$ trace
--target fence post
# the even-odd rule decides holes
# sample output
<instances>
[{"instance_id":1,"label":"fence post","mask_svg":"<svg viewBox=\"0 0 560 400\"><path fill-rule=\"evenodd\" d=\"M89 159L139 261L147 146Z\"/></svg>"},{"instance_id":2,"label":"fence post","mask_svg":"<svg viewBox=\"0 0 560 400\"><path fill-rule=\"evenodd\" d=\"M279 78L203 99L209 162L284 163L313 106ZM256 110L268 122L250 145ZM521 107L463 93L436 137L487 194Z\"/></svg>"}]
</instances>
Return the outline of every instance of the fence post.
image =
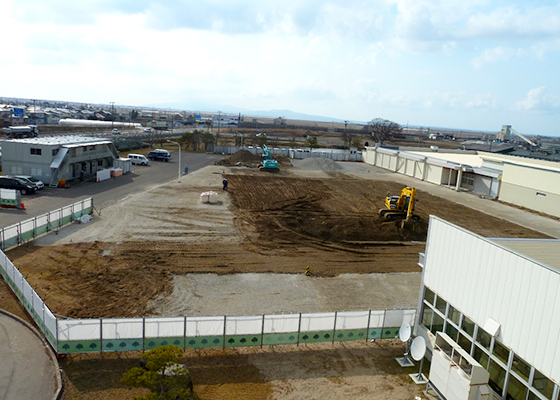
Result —
<instances>
[{"instance_id":1,"label":"fence post","mask_svg":"<svg viewBox=\"0 0 560 400\"><path fill-rule=\"evenodd\" d=\"M33 219L33 225L32 238L34 239L36 238L37 224L37 219L36 215Z\"/></svg>"},{"instance_id":2,"label":"fence post","mask_svg":"<svg viewBox=\"0 0 560 400\"><path fill-rule=\"evenodd\" d=\"M142 317L142 352L144 355L145 349L145 317Z\"/></svg>"},{"instance_id":3,"label":"fence post","mask_svg":"<svg viewBox=\"0 0 560 400\"><path fill-rule=\"evenodd\" d=\"M265 314L263 314L262 319L261 337L261 350L263 346L264 336L264 332L265 318Z\"/></svg>"},{"instance_id":4,"label":"fence post","mask_svg":"<svg viewBox=\"0 0 560 400\"><path fill-rule=\"evenodd\" d=\"M186 350L186 344L187 326L187 316L184 316L184 331L183 350Z\"/></svg>"},{"instance_id":5,"label":"fence post","mask_svg":"<svg viewBox=\"0 0 560 400\"><path fill-rule=\"evenodd\" d=\"M386 311L387 311L386 309L384 310L383 319L381 333L380 339L383 339L384 332L383 332L385 325Z\"/></svg>"},{"instance_id":6,"label":"fence post","mask_svg":"<svg viewBox=\"0 0 560 400\"><path fill-rule=\"evenodd\" d=\"M100 352L102 355L103 351L103 320L104 319L100 318Z\"/></svg>"},{"instance_id":7,"label":"fence post","mask_svg":"<svg viewBox=\"0 0 560 400\"><path fill-rule=\"evenodd\" d=\"M58 317L57 319L55 315L55 333L56 347L56 351L58 355L59 353L59 347L58 349L59 343L59 328L58 323L59 325Z\"/></svg>"},{"instance_id":8,"label":"fence post","mask_svg":"<svg viewBox=\"0 0 560 400\"><path fill-rule=\"evenodd\" d=\"M336 330L337 316L337 311L335 311L335 316L334 321L333 332L332 345L334 346Z\"/></svg>"},{"instance_id":9,"label":"fence post","mask_svg":"<svg viewBox=\"0 0 560 400\"><path fill-rule=\"evenodd\" d=\"M226 320L227 316L225 314L224 316L224 320L223 337L223 351L225 351L226 335Z\"/></svg>"},{"instance_id":10,"label":"fence post","mask_svg":"<svg viewBox=\"0 0 560 400\"><path fill-rule=\"evenodd\" d=\"M298 331L297 340L297 346L299 346L300 336L301 329L301 325L302 313L299 313Z\"/></svg>"},{"instance_id":11,"label":"fence post","mask_svg":"<svg viewBox=\"0 0 560 400\"><path fill-rule=\"evenodd\" d=\"M369 331L371 315L371 310L370 308L368 316L368 320L366 329L366 333L365 337L366 343L369 338Z\"/></svg>"},{"instance_id":12,"label":"fence post","mask_svg":"<svg viewBox=\"0 0 560 400\"><path fill-rule=\"evenodd\" d=\"M22 239L21 236L21 223L22 222L18 223L17 228L17 243L20 244Z\"/></svg>"}]
</instances>

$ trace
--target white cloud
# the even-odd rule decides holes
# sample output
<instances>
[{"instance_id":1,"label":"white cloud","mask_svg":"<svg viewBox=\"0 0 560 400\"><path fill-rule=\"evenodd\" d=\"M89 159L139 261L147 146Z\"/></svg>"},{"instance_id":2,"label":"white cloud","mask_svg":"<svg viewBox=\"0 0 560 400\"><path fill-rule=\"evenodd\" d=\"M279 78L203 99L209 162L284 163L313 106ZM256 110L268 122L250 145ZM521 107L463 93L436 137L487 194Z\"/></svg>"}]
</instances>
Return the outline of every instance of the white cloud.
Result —
<instances>
[{"instance_id":1,"label":"white cloud","mask_svg":"<svg viewBox=\"0 0 560 400\"><path fill-rule=\"evenodd\" d=\"M516 103L517 109L523 111L558 111L560 108L560 96L548 94L545 86L541 86L541 87L530 89L525 99Z\"/></svg>"}]
</instances>

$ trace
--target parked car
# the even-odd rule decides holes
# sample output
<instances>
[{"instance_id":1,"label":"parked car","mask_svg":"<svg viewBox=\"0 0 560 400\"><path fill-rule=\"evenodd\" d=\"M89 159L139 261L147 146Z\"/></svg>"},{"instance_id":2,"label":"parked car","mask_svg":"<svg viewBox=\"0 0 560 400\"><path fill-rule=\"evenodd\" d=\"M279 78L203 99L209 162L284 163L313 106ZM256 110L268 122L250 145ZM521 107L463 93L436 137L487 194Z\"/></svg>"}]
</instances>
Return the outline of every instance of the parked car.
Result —
<instances>
[{"instance_id":1,"label":"parked car","mask_svg":"<svg viewBox=\"0 0 560 400\"><path fill-rule=\"evenodd\" d=\"M132 164L148 165L149 161L144 155L136 154L129 154L128 153L127 158L131 159Z\"/></svg>"},{"instance_id":2,"label":"parked car","mask_svg":"<svg viewBox=\"0 0 560 400\"><path fill-rule=\"evenodd\" d=\"M32 185L28 183L21 179L13 177L5 176L0 176L0 188L7 189L19 190L21 194L25 195L26 194L31 194L37 191L37 185Z\"/></svg>"},{"instance_id":3,"label":"parked car","mask_svg":"<svg viewBox=\"0 0 560 400\"><path fill-rule=\"evenodd\" d=\"M40 190L44 188L44 182L32 176L24 175L18 175L13 177L18 178L28 181L37 186L38 190Z\"/></svg>"},{"instance_id":4,"label":"parked car","mask_svg":"<svg viewBox=\"0 0 560 400\"><path fill-rule=\"evenodd\" d=\"M144 130L145 133L149 133L153 130L149 127L146 127Z\"/></svg>"},{"instance_id":5,"label":"parked car","mask_svg":"<svg viewBox=\"0 0 560 400\"><path fill-rule=\"evenodd\" d=\"M166 151L160 151L154 150L156 151L150 151L148 154L148 159L168 162L170 158L170 153Z\"/></svg>"},{"instance_id":6,"label":"parked car","mask_svg":"<svg viewBox=\"0 0 560 400\"><path fill-rule=\"evenodd\" d=\"M115 134L119 134L121 133L120 130L115 128L115 129L112 130L112 133Z\"/></svg>"}]
</instances>

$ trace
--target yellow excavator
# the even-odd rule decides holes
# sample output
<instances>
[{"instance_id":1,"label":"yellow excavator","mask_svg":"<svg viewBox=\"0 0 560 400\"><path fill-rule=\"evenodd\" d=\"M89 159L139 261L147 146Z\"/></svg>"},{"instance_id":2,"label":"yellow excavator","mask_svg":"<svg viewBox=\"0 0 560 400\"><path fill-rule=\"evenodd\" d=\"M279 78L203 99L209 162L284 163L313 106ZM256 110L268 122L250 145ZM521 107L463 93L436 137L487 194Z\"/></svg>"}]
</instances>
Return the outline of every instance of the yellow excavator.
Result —
<instances>
[{"instance_id":1,"label":"yellow excavator","mask_svg":"<svg viewBox=\"0 0 560 400\"><path fill-rule=\"evenodd\" d=\"M421 220L419 216L413 213L416 201L416 189L413 187L406 187L402 189L400 196L388 194L385 200L385 204L386 208L379 211L381 217L387 220L403 220L402 227L404 227L405 223L411 221L416 221Z\"/></svg>"}]
</instances>

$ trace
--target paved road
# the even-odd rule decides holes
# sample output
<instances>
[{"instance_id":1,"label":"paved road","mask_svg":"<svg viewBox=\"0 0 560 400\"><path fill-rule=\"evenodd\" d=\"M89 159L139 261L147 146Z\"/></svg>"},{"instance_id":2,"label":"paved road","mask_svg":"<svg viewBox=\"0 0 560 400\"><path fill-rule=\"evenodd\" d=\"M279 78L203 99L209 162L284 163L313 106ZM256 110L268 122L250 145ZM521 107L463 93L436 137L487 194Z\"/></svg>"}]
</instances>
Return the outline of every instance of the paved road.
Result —
<instances>
[{"instance_id":1,"label":"paved road","mask_svg":"<svg viewBox=\"0 0 560 400\"><path fill-rule=\"evenodd\" d=\"M60 389L61 385L58 362L46 345L26 323L6 313L0 311L0 399L7 400L33 399L38 400L52 400L56 391Z\"/></svg>"},{"instance_id":2,"label":"paved road","mask_svg":"<svg viewBox=\"0 0 560 400\"><path fill-rule=\"evenodd\" d=\"M68 189L59 189L46 187L34 195L22 196L22 200L26 206L26 210L0 209L0 227L5 227L30 218L59 208L89 197L93 197L95 209L100 210L112 204L129 195L147 190L162 183L178 178L179 167L183 171L185 165L189 167L189 172L197 170L211 164L224 156L207 153L199 153L181 152L181 166L178 162L178 152L172 152L172 160L168 162L153 161L147 166L133 165L132 173L113 179L97 183L84 183Z\"/></svg>"}]
</instances>

